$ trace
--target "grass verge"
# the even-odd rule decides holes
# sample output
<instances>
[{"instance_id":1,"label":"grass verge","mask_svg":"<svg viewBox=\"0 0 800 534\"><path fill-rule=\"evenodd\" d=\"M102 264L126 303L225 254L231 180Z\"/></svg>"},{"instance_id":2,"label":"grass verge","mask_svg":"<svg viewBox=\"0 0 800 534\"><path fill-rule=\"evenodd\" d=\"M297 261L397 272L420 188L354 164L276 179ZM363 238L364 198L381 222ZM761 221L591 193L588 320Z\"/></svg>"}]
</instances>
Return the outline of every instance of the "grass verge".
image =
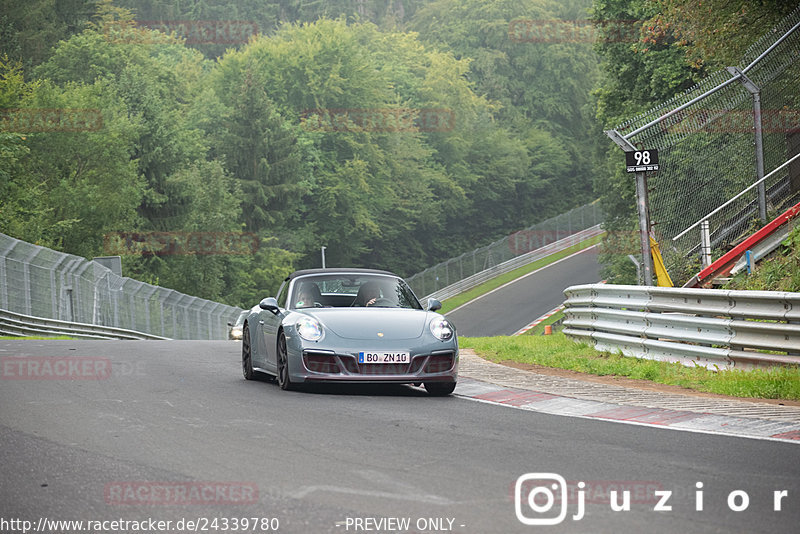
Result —
<instances>
[{"instance_id":1,"label":"grass verge","mask_svg":"<svg viewBox=\"0 0 800 534\"><path fill-rule=\"evenodd\" d=\"M495 362L512 361L570 370L602 376L614 375L692 389L698 391L738 397L774 399L800 400L800 367L749 370L711 371L701 367L690 368L679 364L642 359L595 351L590 345L574 342L559 332L549 336L529 336L474 338L459 338L460 347L474 349L481 357Z\"/></svg>"},{"instance_id":2,"label":"grass verge","mask_svg":"<svg viewBox=\"0 0 800 534\"><path fill-rule=\"evenodd\" d=\"M576 244L568 248L497 277L474 288L442 302L442 308L439 313L445 314L466 303L505 284L575 253L600 243L604 234L602 234Z\"/></svg>"}]
</instances>

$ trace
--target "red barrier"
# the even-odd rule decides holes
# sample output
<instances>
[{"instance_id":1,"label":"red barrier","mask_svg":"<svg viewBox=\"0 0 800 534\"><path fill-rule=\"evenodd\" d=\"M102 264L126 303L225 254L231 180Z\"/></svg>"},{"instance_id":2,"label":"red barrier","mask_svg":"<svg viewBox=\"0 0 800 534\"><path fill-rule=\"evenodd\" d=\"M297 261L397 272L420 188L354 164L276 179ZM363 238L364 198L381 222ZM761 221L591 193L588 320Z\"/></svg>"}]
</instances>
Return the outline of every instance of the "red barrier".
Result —
<instances>
[{"instance_id":1,"label":"red barrier","mask_svg":"<svg viewBox=\"0 0 800 534\"><path fill-rule=\"evenodd\" d=\"M722 276L728 275L739 258L749 249L772 234L779 228L800 214L800 202L786 211L762 228L753 234L713 263L702 270L688 283L683 287L699 287L707 285L715 278Z\"/></svg>"}]
</instances>

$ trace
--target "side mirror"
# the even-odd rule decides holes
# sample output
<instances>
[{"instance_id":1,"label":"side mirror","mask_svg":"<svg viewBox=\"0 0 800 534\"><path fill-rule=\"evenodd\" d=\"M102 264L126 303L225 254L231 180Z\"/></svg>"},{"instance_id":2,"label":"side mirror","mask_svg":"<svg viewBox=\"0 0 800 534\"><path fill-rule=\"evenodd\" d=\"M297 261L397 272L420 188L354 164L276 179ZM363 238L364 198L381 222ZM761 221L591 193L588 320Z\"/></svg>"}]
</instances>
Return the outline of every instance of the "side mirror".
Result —
<instances>
[{"instance_id":1,"label":"side mirror","mask_svg":"<svg viewBox=\"0 0 800 534\"><path fill-rule=\"evenodd\" d=\"M272 313L277 315L279 311L279 307L277 301L274 297L267 297L262 300L259 304L260 308L271 312Z\"/></svg>"},{"instance_id":2,"label":"side mirror","mask_svg":"<svg viewBox=\"0 0 800 534\"><path fill-rule=\"evenodd\" d=\"M432 298L428 299L427 307L428 311L436 311L442 308L442 305L440 301L436 299Z\"/></svg>"},{"instance_id":3,"label":"side mirror","mask_svg":"<svg viewBox=\"0 0 800 534\"><path fill-rule=\"evenodd\" d=\"M229 327L233 327L235 325L232 322L228 321L227 324Z\"/></svg>"}]
</instances>

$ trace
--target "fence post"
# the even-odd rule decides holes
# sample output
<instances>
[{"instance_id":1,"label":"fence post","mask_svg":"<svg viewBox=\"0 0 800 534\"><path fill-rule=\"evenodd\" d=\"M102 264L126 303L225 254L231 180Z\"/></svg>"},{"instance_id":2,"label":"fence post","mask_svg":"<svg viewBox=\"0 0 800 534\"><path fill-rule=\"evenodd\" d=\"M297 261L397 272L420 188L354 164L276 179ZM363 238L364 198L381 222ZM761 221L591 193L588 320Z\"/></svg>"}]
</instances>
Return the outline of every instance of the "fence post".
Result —
<instances>
[{"instance_id":1,"label":"fence post","mask_svg":"<svg viewBox=\"0 0 800 534\"><path fill-rule=\"evenodd\" d=\"M25 314L32 315L32 285L30 269L32 262L39 252L39 249L34 249L30 255L23 260L23 271L25 299Z\"/></svg>"},{"instance_id":2,"label":"fence post","mask_svg":"<svg viewBox=\"0 0 800 534\"><path fill-rule=\"evenodd\" d=\"M116 328L121 326L119 316L119 292L121 289L121 287L117 289L112 290L110 283L110 276L107 277L108 282L108 286L109 292L112 298L113 306L113 324Z\"/></svg>"},{"instance_id":3,"label":"fence post","mask_svg":"<svg viewBox=\"0 0 800 534\"><path fill-rule=\"evenodd\" d=\"M65 287L67 291L71 291L71 295L72 313L70 321L85 322L92 322L88 317L84 311L90 297L82 293L79 277L76 273L77 268L80 267L80 260L76 258L69 261L63 273Z\"/></svg>"},{"instance_id":4,"label":"fence post","mask_svg":"<svg viewBox=\"0 0 800 534\"><path fill-rule=\"evenodd\" d=\"M8 300L8 281L6 265L6 256L1 256L0 261L0 283L0 308L10 310Z\"/></svg>"},{"instance_id":5,"label":"fence post","mask_svg":"<svg viewBox=\"0 0 800 534\"><path fill-rule=\"evenodd\" d=\"M572 234L572 215L574 211L574 209L573 209L568 212L567 217L567 228L568 228L567 232L567 236L573 235Z\"/></svg>"},{"instance_id":6,"label":"fence post","mask_svg":"<svg viewBox=\"0 0 800 534\"><path fill-rule=\"evenodd\" d=\"M766 197L766 185L763 180L765 174L764 169L763 140L763 131L761 103L761 89L751 81L745 74L735 67L727 67L726 70L733 76L738 76L746 90L751 93L753 100L756 167L756 178L759 183L757 188L758 192L758 197L759 217L762 224L767 224Z\"/></svg>"},{"instance_id":7,"label":"fence post","mask_svg":"<svg viewBox=\"0 0 800 534\"><path fill-rule=\"evenodd\" d=\"M50 293L51 299L51 317L59 320L61 315L60 310L60 304L59 300L60 293L58 290L58 285L56 275L60 266L69 256L64 255L50 268L50 283L51 289Z\"/></svg>"},{"instance_id":8,"label":"fence post","mask_svg":"<svg viewBox=\"0 0 800 534\"><path fill-rule=\"evenodd\" d=\"M701 224L701 259L703 268L709 267L712 263L711 258L710 224L708 220L704 220Z\"/></svg>"},{"instance_id":9,"label":"fence post","mask_svg":"<svg viewBox=\"0 0 800 534\"><path fill-rule=\"evenodd\" d=\"M135 291L128 294L130 314L131 315L130 322L130 330L137 330L136 319L135 296L136 291Z\"/></svg>"}]
</instances>

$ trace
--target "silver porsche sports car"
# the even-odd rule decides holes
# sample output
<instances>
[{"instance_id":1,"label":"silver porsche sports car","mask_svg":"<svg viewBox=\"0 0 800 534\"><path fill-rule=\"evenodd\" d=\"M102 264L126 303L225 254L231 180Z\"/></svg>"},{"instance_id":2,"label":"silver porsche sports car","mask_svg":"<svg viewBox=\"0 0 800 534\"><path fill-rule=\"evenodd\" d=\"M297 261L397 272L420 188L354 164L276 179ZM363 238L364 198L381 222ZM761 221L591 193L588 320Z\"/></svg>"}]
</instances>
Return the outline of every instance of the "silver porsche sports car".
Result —
<instances>
[{"instance_id":1,"label":"silver porsche sports car","mask_svg":"<svg viewBox=\"0 0 800 534\"><path fill-rule=\"evenodd\" d=\"M430 395L449 395L456 387L458 364L458 344L455 327L436 311L442 306L436 299L429 299L425 310L408 285L398 276L390 272L366 269L328 269L298 270L285 279L276 296L266 298L250 311L243 325L242 364L244 377L250 381L260 375L275 376L281 389L291 389L300 384L322 382L423 384Z\"/></svg>"}]
</instances>

